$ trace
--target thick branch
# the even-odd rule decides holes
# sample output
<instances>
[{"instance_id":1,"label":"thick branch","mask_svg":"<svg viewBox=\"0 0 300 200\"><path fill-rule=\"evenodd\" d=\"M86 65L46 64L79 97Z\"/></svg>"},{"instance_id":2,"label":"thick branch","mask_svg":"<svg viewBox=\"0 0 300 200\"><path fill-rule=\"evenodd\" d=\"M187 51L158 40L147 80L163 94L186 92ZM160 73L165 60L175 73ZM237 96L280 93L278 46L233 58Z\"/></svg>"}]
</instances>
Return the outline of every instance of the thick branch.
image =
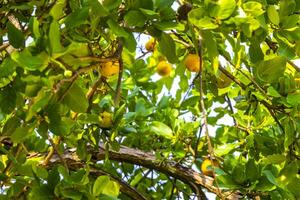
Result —
<instances>
[{"instance_id":1,"label":"thick branch","mask_svg":"<svg viewBox=\"0 0 300 200\"><path fill-rule=\"evenodd\" d=\"M194 186L201 187L205 187L207 190L216 194L219 194L218 190L213 184L214 180L210 177L199 173L189 168L183 166L175 162L162 162L156 159L153 154L149 153L123 146L121 146L118 152L109 149L108 155L110 160L129 163L142 166L151 169L153 169L166 174L180 180L185 183L189 185L193 188L194 192L197 191ZM70 168L75 164L81 163L76 153L75 149L68 149L62 156L67 162ZM106 154L104 145L100 144L99 149L95 149L90 147L89 146L88 151L92 156L94 162L105 159L105 154ZM227 196L227 199L238 199L239 197L238 193L226 192L222 192L222 196ZM58 156L53 156L48 164L55 164L61 162Z\"/></svg>"}]
</instances>

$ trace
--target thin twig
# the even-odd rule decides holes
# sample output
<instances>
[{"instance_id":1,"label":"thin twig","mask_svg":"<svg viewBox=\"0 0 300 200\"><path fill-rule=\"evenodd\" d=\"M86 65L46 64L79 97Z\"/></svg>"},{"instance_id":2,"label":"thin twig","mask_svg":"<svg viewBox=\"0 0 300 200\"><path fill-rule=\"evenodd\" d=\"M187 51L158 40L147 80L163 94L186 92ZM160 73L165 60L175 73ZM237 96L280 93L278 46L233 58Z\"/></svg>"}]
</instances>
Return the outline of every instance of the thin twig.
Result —
<instances>
[{"instance_id":1,"label":"thin twig","mask_svg":"<svg viewBox=\"0 0 300 200\"><path fill-rule=\"evenodd\" d=\"M114 98L114 101L115 107L118 107L121 94L121 88L123 72L123 61L122 56L123 46L121 42L119 42L118 49L119 53L118 57L119 55L119 69L118 80L116 90L116 94Z\"/></svg>"},{"instance_id":2,"label":"thin twig","mask_svg":"<svg viewBox=\"0 0 300 200\"><path fill-rule=\"evenodd\" d=\"M202 68L203 66L202 47L202 39L200 34L199 32L198 47L198 54L200 61L200 70L198 74L200 86L199 90L200 94L200 104L202 112L202 115L203 125L205 129L205 133L207 140L208 148L208 152L210 156L211 163L213 163L214 152L212 144L210 139L208 126L207 117L207 113L204 102L203 82L203 72ZM216 183L217 192L218 192L221 199L224 199L223 194L222 194L217 182L215 172L214 174L214 169L213 171L213 177ZM214 168L214 166L212 167Z\"/></svg>"},{"instance_id":3,"label":"thin twig","mask_svg":"<svg viewBox=\"0 0 300 200\"><path fill-rule=\"evenodd\" d=\"M237 126L237 122L234 116L233 117L234 113L234 110L230 99L226 93L225 98L225 99L229 107L230 111L231 112L233 121L235 126Z\"/></svg>"}]
</instances>

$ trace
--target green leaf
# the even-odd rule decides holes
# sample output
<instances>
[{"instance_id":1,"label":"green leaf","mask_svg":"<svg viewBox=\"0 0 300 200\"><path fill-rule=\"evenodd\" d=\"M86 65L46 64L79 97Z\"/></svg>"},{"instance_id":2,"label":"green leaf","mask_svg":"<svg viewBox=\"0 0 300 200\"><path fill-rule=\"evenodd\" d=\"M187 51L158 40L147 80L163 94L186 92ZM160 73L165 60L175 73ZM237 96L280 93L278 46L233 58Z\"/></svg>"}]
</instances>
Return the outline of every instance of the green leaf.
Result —
<instances>
[{"instance_id":1,"label":"green leaf","mask_svg":"<svg viewBox=\"0 0 300 200\"><path fill-rule=\"evenodd\" d=\"M91 6L92 13L96 15L96 16L103 17L109 15L109 13L102 5L98 0L88 0L89 4L90 8Z\"/></svg>"},{"instance_id":2,"label":"green leaf","mask_svg":"<svg viewBox=\"0 0 300 200\"><path fill-rule=\"evenodd\" d=\"M98 196L98 195L102 194L102 193L108 182L110 182L110 178L107 176L99 176L94 183L93 188L93 194L94 196Z\"/></svg>"},{"instance_id":3,"label":"green leaf","mask_svg":"<svg viewBox=\"0 0 300 200\"><path fill-rule=\"evenodd\" d=\"M25 69L31 71L39 70L40 71L44 70L48 65L49 61L49 56L44 52L41 53L34 56L31 53L28 49L22 50L24 51L18 52L16 51L11 54L11 58L19 65Z\"/></svg>"},{"instance_id":4,"label":"green leaf","mask_svg":"<svg viewBox=\"0 0 300 200\"><path fill-rule=\"evenodd\" d=\"M173 136L173 132L171 128L165 124L161 122L157 121L152 121L154 122L151 122L149 126L150 126L150 131L160 136L162 136L168 139L171 139Z\"/></svg>"},{"instance_id":5,"label":"green leaf","mask_svg":"<svg viewBox=\"0 0 300 200\"><path fill-rule=\"evenodd\" d=\"M286 99L288 103L292 105L292 106L296 106L296 105L300 104L300 90L299 92L289 93Z\"/></svg>"},{"instance_id":6,"label":"green leaf","mask_svg":"<svg viewBox=\"0 0 300 200\"><path fill-rule=\"evenodd\" d=\"M60 42L60 26L58 22L54 20L53 20L51 24L50 23L49 34L49 41L51 49L51 54L59 53L64 50Z\"/></svg>"},{"instance_id":7,"label":"green leaf","mask_svg":"<svg viewBox=\"0 0 300 200\"><path fill-rule=\"evenodd\" d=\"M295 128L294 124L292 120L286 119L284 122L285 137L284 138L284 146L287 150L288 149L290 145L294 142L295 134Z\"/></svg>"},{"instance_id":8,"label":"green leaf","mask_svg":"<svg viewBox=\"0 0 300 200\"><path fill-rule=\"evenodd\" d=\"M53 18L54 20L58 20L59 18L63 16L64 12L63 11L65 7L66 3L66 0L58 0L54 3L56 4L51 8L50 13L50 14Z\"/></svg>"},{"instance_id":9,"label":"green leaf","mask_svg":"<svg viewBox=\"0 0 300 200\"><path fill-rule=\"evenodd\" d=\"M232 178L232 176L228 175L221 175L216 177L219 187L230 189L235 189L240 187L237 183L236 184Z\"/></svg>"},{"instance_id":10,"label":"green leaf","mask_svg":"<svg viewBox=\"0 0 300 200\"><path fill-rule=\"evenodd\" d=\"M252 180L250 181L254 181L257 180L260 175L259 172L258 165L255 164L255 160L253 159L249 159L249 160L246 165L246 175L247 179Z\"/></svg>"},{"instance_id":11,"label":"green leaf","mask_svg":"<svg viewBox=\"0 0 300 200\"><path fill-rule=\"evenodd\" d=\"M106 184L102 191L102 194L108 195L114 197L118 197L120 188L120 185L114 181L110 181L107 183Z\"/></svg>"},{"instance_id":12,"label":"green leaf","mask_svg":"<svg viewBox=\"0 0 300 200\"><path fill-rule=\"evenodd\" d=\"M256 68L256 76L262 81L271 83L276 82L279 78L279 77L283 76L286 66L286 58L279 56L269 60L261 61Z\"/></svg>"},{"instance_id":13,"label":"green leaf","mask_svg":"<svg viewBox=\"0 0 300 200\"><path fill-rule=\"evenodd\" d=\"M234 168L232 173L233 175L233 180L238 183L240 184L244 183L244 182L246 179L245 165L241 163L238 163Z\"/></svg>"},{"instance_id":14,"label":"green leaf","mask_svg":"<svg viewBox=\"0 0 300 200\"><path fill-rule=\"evenodd\" d=\"M278 178L277 179L278 183L283 187L287 185L289 183L296 177L298 173L298 169L297 162L294 161L286 165L285 166L281 171Z\"/></svg>"},{"instance_id":15,"label":"green leaf","mask_svg":"<svg viewBox=\"0 0 300 200\"><path fill-rule=\"evenodd\" d=\"M266 165L271 164L279 164L285 161L286 159L284 155L280 154L271 154L273 155L269 155L263 159L263 160Z\"/></svg>"},{"instance_id":16,"label":"green leaf","mask_svg":"<svg viewBox=\"0 0 300 200\"><path fill-rule=\"evenodd\" d=\"M1 135L5 136L9 136L14 133L16 129L20 126L20 120L16 117L12 117L8 119L5 124L1 133Z\"/></svg>"},{"instance_id":17,"label":"green leaf","mask_svg":"<svg viewBox=\"0 0 300 200\"><path fill-rule=\"evenodd\" d=\"M36 165L32 165L33 172L40 178L45 179L48 177L48 171L44 168L40 166Z\"/></svg>"},{"instance_id":18,"label":"green leaf","mask_svg":"<svg viewBox=\"0 0 300 200\"><path fill-rule=\"evenodd\" d=\"M39 25L40 25L37 17L32 17L30 20L30 27L35 39L37 39L41 37L41 34L39 29Z\"/></svg>"},{"instance_id":19,"label":"green leaf","mask_svg":"<svg viewBox=\"0 0 300 200\"><path fill-rule=\"evenodd\" d=\"M176 63L178 60L176 54L176 50L175 43L171 36L165 33L162 33L161 37L159 39L159 46L161 50L161 51L166 57L170 63Z\"/></svg>"},{"instance_id":20,"label":"green leaf","mask_svg":"<svg viewBox=\"0 0 300 200\"><path fill-rule=\"evenodd\" d=\"M282 19L287 16L288 16L294 12L296 5L296 1L297 1L298 6L299 4L298 0L287 0L289 1L285 0L280 0L280 4L278 5L280 5L279 14L281 19Z\"/></svg>"},{"instance_id":21,"label":"green leaf","mask_svg":"<svg viewBox=\"0 0 300 200\"><path fill-rule=\"evenodd\" d=\"M131 32L127 32L126 30L113 20L111 19L110 18L107 22L108 25L110 29L116 36L121 37L125 40L122 41L126 44L125 45L129 51L134 52L136 49L136 42L134 37L132 33Z\"/></svg>"},{"instance_id":22,"label":"green leaf","mask_svg":"<svg viewBox=\"0 0 300 200\"><path fill-rule=\"evenodd\" d=\"M267 93L267 94L273 97L281 97L280 93L276 90L275 89L274 87L270 86L269 88L268 86Z\"/></svg>"},{"instance_id":23,"label":"green leaf","mask_svg":"<svg viewBox=\"0 0 300 200\"><path fill-rule=\"evenodd\" d=\"M139 10L146 16L149 18L154 18L159 16L160 15L156 12L155 11L141 8Z\"/></svg>"},{"instance_id":24,"label":"green leaf","mask_svg":"<svg viewBox=\"0 0 300 200\"><path fill-rule=\"evenodd\" d=\"M63 188L61 191L61 193L63 197L75 200L81 200L82 198L82 193L79 191L75 189L67 188Z\"/></svg>"},{"instance_id":25,"label":"green leaf","mask_svg":"<svg viewBox=\"0 0 300 200\"><path fill-rule=\"evenodd\" d=\"M216 17L220 19L225 19L231 16L234 11L236 7L236 1L234 0L218 0L217 4L218 6L217 11L217 15Z\"/></svg>"},{"instance_id":26,"label":"green leaf","mask_svg":"<svg viewBox=\"0 0 300 200\"><path fill-rule=\"evenodd\" d=\"M260 43L255 39L254 38L251 42L251 44L249 48L249 53L250 59L252 63L256 63L263 60L264 59L264 55L260 47Z\"/></svg>"},{"instance_id":27,"label":"green leaf","mask_svg":"<svg viewBox=\"0 0 300 200\"><path fill-rule=\"evenodd\" d=\"M251 15L255 17L260 15L264 13L263 7L261 3L254 1L248 1L244 3L243 4L243 10L249 15Z\"/></svg>"},{"instance_id":28,"label":"green leaf","mask_svg":"<svg viewBox=\"0 0 300 200\"><path fill-rule=\"evenodd\" d=\"M273 174L270 170L265 170L262 172L272 184L277 185L277 183L276 179Z\"/></svg>"},{"instance_id":29,"label":"green leaf","mask_svg":"<svg viewBox=\"0 0 300 200\"><path fill-rule=\"evenodd\" d=\"M224 144L220 146L218 146L215 150L215 152L218 156L222 156L227 154L233 150L238 146L240 145L237 143L231 143L233 144L228 143L230 144Z\"/></svg>"},{"instance_id":30,"label":"green leaf","mask_svg":"<svg viewBox=\"0 0 300 200\"><path fill-rule=\"evenodd\" d=\"M120 5L122 1L120 0L103 0L102 3L102 4L104 7L105 8L108 10L111 10L116 8Z\"/></svg>"},{"instance_id":31,"label":"green leaf","mask_svg":"<svg viewBox=\"0 0 300 200\"><path fill-rule=\"evenodd\" d=\"M300 19L300 16L295 14L293 15L288 16L284 17L281 21L282 27L284 29L289 29L296 28Z\"/></svg>"},{"instance_id":32,"label":"green leaf","mask_svg":"<svg viewBox=\"0 0 300 200\"><path fill-rule=\"evenodd\" d=\"M78 26L86 23L89 15L89 7L84 7L75 11L68 15L66 19L65 18L65 23L66 27L71 29L72 28L78 27Z\"/></svg>"},{"instance_id":33,"label":"green leaf","mask_svg":"<svg viewBox=\"0 0 300 200\"><path fill-rule=\"evenodd\" d=\"M142 27L145 25L146 19L146 18L141 11L136 10L132 10L128 12L124 17L124 19L129 26L133 26Z\"/></svg>"},{"instance_id":34,"label":"green leaf","mask_svg":"<svg viewBox=\"0 0 300 200\"><path fill-rule=\"evenodd\" d=\"M292 192L297 199L299 199L300 197L300 189L299 191L300 185L300 178L295 176L286 187L287 189L288 187L288 190Z\"/></svg>"},{"instance_id":35,"label":"green leaf","mask_svg":"<svg viewBox=\"0 0 300 200\"><path fill-rule=\"evenodd\" d=\"M14 131L10 137L13 142L18 143L23 141L29 136L34 133L33 132L33 131L32 127L26 126L24 127L17 127L15 131Z\"/></svg>"},{"instance_id":36,"label":"green leaf","mask_svg":"<svg viewBox=\"0 0 300 200\"><path fill-rule=\"evenodd\" d=\"M14 88L9 88L11 87L7 86L3 89L3 87L0 91L0 111L8 114L13 111L16 105L17 94Z\"/></svg>"},{"instance_id":37,"label":"green leaf","mask_svg":"<svg viewBox=\"0 0 300 200\"><path fill-rule=\"evenodd\" d=\"M219 53L217 48L217 44L215 39L213 35L210 31L203 31L203 40L205 45L207 49L208 54L213 68L214 73L216 73L218 69L219 65Z\"/></svg>"},{"instance_id":38,"label":"green leaf","mask_svg":"<svg viewBox=\"0 0 300 200\"><path fill-rule=\"evenodd\" d=\"M271 6L268 6L267 10L267 14L270 21L274 24L278 26L280 22L279 15L274 5L269 5Z\"/></svg>"},{"instance_id":39,"label":"green leaf","mask_svg":"<svg viewBox=\"0 0 300 200\"><path fill-rule=\"evenodd\" d=\"M65 95L63 99L63 103L67 105L70 109L76 112L81 113L85 112L88 107L88 102L84 92L83 92L82 88L77 85L79 84L74 83L68 90Z\"/></svg>"},{"instance_id":40,"label":"green leaf","mask_svg":"<svg viewBox=\"0 0 300 200\"><path fill-rule=\"evenodd\" d=\"M10 43L13 47L18 48L23 47L25 43L25 37L21 30L18 29L10 22L7 23L7 28L8 38Z\"/></svg>"},{"instance_id":41,"label":"green leaf","mask_svg":"<svg viewBox=\"0 0 300 200\"><path fill-rule=\"evenodd\" d=\"M13 79L16 75L17 74L15 70L16 70L17 65L10 57L6 57L2 62L0 65L0 88L4 87L13 81Z\"/></svg>"},{"instance_id":42,"label":"green leaf","mask_svg":"<svg viewBox=\"0 0 300 200\"><path fill-rule=\"evenodd\" d=\"M204 16L205 8L200 7L192 10L188 13L188 18L191 23L196 26L202 29L214 29L218 27L218 25L214 23L213 19L207 16Z\"/></svg>"}]
</instances>

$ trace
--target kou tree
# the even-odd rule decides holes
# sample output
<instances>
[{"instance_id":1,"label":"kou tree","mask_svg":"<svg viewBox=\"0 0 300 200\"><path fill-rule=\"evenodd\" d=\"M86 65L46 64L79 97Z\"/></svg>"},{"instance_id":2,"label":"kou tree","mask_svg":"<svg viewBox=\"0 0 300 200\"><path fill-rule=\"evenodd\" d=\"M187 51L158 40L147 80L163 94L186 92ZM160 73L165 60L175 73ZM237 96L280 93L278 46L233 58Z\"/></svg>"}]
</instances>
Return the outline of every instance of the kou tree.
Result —
<instances>
[{"instance_id":1,"label":"kou tree","mask_svg":"<svg viewBox=\"0 0 300 200\"><path fill-rule=\"evenodd\" d=\"M214 193L220 199L300 199L300 69L296 61L300 55L300 0L195 0L191 1L157 0L1 0L0 19L0 199L207 199L208 192ZM151 38L145 47L146 39Z\"/></svg>"}]
</instances>

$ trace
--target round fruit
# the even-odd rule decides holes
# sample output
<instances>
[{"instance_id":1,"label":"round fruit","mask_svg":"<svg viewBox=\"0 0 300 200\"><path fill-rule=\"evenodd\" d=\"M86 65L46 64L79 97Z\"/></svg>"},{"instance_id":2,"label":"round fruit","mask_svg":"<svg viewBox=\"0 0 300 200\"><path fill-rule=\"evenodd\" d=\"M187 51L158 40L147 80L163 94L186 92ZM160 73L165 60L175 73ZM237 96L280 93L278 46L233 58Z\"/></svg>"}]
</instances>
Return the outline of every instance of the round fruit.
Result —
<instances>
[{"instance_id":1,"label":"round fruit","mask_svg":"<svg viewBox=\"0 0 300 200\"><path fill-rule=\"evenodd\" d=\"M196 54L188 54L184 61L184 64L189 71L194 72L199 72L200 68L200 57Z\"/></svg>"},{"instance_id":2,"label":"round fruit","mask_svg":"<svg viewBox=\"0 0 300 200\"><path fill-rule=\"evenodd\" d=\"M225 75L225 74L221 72L222 73L218 76L217 77L217 84L218 88L224 88L229 86L232 82L232 80Z\"/></svg>"},{"instance_id":3,"label":"round fruit","mask_svg":"<svg viewBox=\"0 0 300 200\"><path fill-rule=\"evenodd\" d=\"M149 51L153 51L155 46L156 41L155 40L154 38L151 38L145 45L146 50Z\"/></svg>"},{"instance_id":4,"label":"round fruit","mask_svg":"<svg viewBox=\"0 0 300 200\"><path fill-rule=\"evenodd\" d=\"M115 61L117 62L108 61L110 62L108 62L101 64L100 68L100 72L102 76L107 77L111 76L115 74L119 73L119 62Z\"/></svg>"},{"instance_id":5,"label":"round fruit","mask_svg":"<svg viewBox=\"0 0 300 200\"><path fill-rule=\"evenodd\" d=\"M113 124L112 115L111 113L105 111L101 113L100 116L100 127L104 128L108 128L112 127Z\"/></svg>"},{"instance_id":6,"label":"round fruit","mask_svg":"<svg viewBox=\"0 0 300 200\"><path fill-rule=\"evenodd\" d=\"M156 70L159 75L164 76L169 76L172 70L171 64L166 61L160 61L157 66Z\"/></svg>"},{"instance_id":7,"label":"round fruit","mask_svg":"<svg viewBox=\"0 0 300 200\"><path fill-rule=\"evenodd\" d=\"M70 78L73 74L74 73L70 70L65 70L64 73L64 75L66 78Z\"/></svg>"},{"instance_id":8,"label":"round fruit","mask_svg":"<svg viewBox=\"0 0 300 200\"><path fill-rule=\"evenodd\" d=\"M217 161L215 160L213 160L213 163L209 158L205 158L201 165L201 170L203 174L209 176L213 176L213 172L214 174L213 169L214 167L218 167L219 166Z\"/></svg>"}]
</instances>

